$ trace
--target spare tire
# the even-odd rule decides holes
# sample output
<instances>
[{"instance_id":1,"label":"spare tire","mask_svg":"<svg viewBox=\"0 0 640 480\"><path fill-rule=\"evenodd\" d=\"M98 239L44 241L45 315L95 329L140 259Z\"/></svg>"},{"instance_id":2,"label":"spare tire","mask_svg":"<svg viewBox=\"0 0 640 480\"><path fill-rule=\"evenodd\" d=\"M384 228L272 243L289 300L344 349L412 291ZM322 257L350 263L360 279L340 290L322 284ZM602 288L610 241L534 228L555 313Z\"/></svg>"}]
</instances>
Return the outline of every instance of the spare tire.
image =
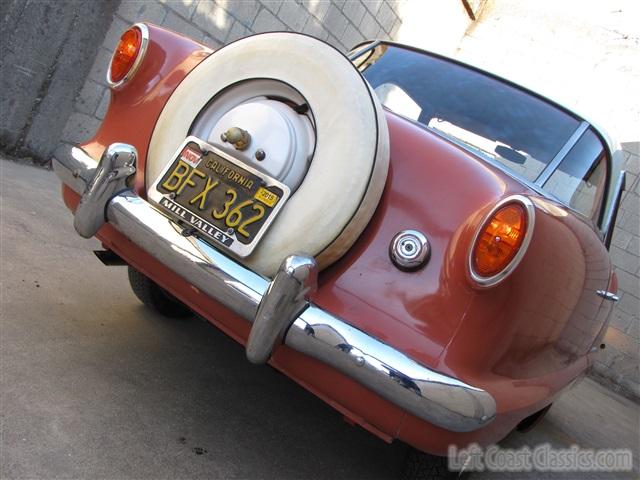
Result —
<instances>
[{"instance_id":1,"label":"spare tire","mask_svg":"<svg viewBox=\"0 0 640 480\"><path fill-rule=\"evenodd\" d=\"M385 184L389 161L389 141L386 120L381 106L371 88L352 63L332 46L306 35L279 32L254 35L237 41L214 52L193 70L174 91L161 113L152 135L146 165L146 188L152 185L186 137L193 133L194 122L214 99L223 93L227 97L247 82L268 79L284 83L299 93L306 102L313 120L315 148L304 177L252 254L239 260L253 270L267 277L273 276L283 259L290 254L304 254L314 256L321 270L336 261L351 247L368 223L376 208ZM255 97L266 94L256 90Z\"/></svg>"}]
</instances>

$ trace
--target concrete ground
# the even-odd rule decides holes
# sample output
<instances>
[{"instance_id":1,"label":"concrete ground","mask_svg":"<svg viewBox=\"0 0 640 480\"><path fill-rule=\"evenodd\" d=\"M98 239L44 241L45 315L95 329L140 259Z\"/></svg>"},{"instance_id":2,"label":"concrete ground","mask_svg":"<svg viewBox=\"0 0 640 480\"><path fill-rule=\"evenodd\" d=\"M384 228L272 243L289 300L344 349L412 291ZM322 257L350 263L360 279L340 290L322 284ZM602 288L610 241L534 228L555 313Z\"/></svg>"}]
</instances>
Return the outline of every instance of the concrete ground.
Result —
<instances>
[{"instance_id":1,"label":"concrete ground","mask_svg":"<svg viewBox=\"0 0 640 480\"><path fill-rule=\"evenodd\" d=\"M59 183L52 172L0 160L1 234L0 412L2 423L0 450L0 479L49 478L189 478L391 478L398 474L405 449L399 444L388 445L360 429L348 426L334 410L269 367L255 367L246 361L241 347L201 319L174 322L153 314L141 306L130 291L124 267L104 268L90 251L100 247L95 240L83 240L73 232L72 219L59 198ZM509 448L546 443L559 447L629 448L634 451L636 472L610 475L605 478L638 478L639 406L587 379L556 403L544 421L528 434L512 434L502 444ZM602 478L595 474L533 474L526 478ZM471 478L523 478L523 473L496 476L481 474Z\"/></svg>"}]
</instances>

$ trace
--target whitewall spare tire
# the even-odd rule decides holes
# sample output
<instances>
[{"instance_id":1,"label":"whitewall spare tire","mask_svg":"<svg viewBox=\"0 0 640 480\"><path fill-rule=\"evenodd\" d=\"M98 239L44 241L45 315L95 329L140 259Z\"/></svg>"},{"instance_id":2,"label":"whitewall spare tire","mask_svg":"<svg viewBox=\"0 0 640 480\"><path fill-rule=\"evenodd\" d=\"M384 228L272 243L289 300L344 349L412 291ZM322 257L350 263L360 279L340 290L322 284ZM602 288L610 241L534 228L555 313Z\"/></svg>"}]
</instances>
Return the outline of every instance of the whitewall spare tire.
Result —
<instances>
[{"instance_id":1,"label":"whitewall spare tire","mask_svg":"<svg viewBox=\"0 0 640 480\"><path fill-rule=\"evenodd\" d=\"M269 109L274 94L260 89L261 81L267 91L271 88L269 82L279 82L300 95L308 107L313 132L307 135L302 126L291 130L294 135L313 137L308 164L304 166L302 175L293 185L293 193L253 253L240 261L251 269L268 277L273 276L284 257L294 253L314 256L320 268L324 268L340 258L352 245L365 228L376 208L384 188L389 162L389 143L387 126L381 106L368 84L350 61L330 45L305 35L279 32L256 35L239 40L216 51L193 70L176 89L163 109L152 135L146 165L146 185L151 186L187 136L194 133L194 125L210 105L216 105L216 98L226 97L220 108L229 109L240 107L229 102L237 88L239 103L251 102L247 85L255 85L253 96L266 98L258 108ZM196 136L212 143L200 130ZM299 155L293 157L295 162L306 161ZM230 112L220 112L221 117Z\"/></svg>"}]
</instances>

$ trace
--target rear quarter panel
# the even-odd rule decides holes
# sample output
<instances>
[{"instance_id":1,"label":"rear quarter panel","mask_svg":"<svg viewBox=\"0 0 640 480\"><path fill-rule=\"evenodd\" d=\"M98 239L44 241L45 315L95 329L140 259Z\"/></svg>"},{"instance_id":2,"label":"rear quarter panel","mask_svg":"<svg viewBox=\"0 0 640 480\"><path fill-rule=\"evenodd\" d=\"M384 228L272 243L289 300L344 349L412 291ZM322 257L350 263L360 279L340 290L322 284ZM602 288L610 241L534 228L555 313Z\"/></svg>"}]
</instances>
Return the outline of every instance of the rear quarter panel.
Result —
<instances>
[{"instance_id":1,"label":"rear quarter panel","mask_svg":"<svg viewBox=\"0 0 640 480\"><path fill-rule=\"evenodd\" d=\"M116 142L127 143L135 146L138 152L138 158L135 188L137 194L145 199L144 176L147 152L153 130L159 115L172 92L192 69L214 51L188 38L153 25L146 24L149 30L149 42L145 56L137 73L122 89L112 90L109 107L101 126L93 138L82 145L82 148L94 158L99 158L110 143Z\"/></svg>"},{"instance_id":2,"label":"rear quarter panel","mask_svg":"<svg viewBox=\"0 0 640 480\"><path fill-rule=\"evenodd\" d=\"M332 311L343 311L360 328L375 335L425 364L474 384L483 384L491 391L491 384L508 382L521 384L550 375L562 375L567 383L586 367L586 356L602 326L601 299L595 292L607 287L612 269L606 250L591 226L561 205L540 196L501 171L485 163L441 138L392 114L387 114L391 143L391 171L384 196L370 225L351 251L337 264L323 274L323 286L314 301ZM496 287L484 289L476 287L468 276L467 265L474 232L491 208L501 199L514 194L525 194L535 203L536 223L527 253L513 274ZM418 229L428 236L432 249L431 258L423 269L410 273L400 271L390 262L387 251L392 238L399 231L408 228Z\"/></svg>"}]
</instances>

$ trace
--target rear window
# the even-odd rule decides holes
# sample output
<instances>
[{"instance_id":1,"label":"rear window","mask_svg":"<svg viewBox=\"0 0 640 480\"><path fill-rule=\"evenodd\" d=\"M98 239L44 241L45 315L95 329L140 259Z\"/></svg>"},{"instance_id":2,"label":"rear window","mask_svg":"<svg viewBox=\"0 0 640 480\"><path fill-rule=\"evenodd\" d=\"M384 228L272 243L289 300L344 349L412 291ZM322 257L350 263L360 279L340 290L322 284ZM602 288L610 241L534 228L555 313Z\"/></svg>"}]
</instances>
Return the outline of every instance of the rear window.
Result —
<instances>
[{"instance_id":1,"label":"rear window","mask_svg":"<svg viewBox=\"0 0 640 480\"><path fill-rule=\"evenodd\" d=\"M606 159L603 145L594 132L589 128L562 161L559 166L545 183L543 188L548 192L575 210L590 218L596 219L599 215L602 197L604 193L606 180Z\"/></svg>"},{"instance_id":2,"label":"rear window","mask_svg":"<svg viewBox=\"0 0 640 480\"><path fill-rule=\"evenodd\" d=\"M409 118L445 136L475 153L501 163L508 169L529 181L533 182L561 149L579 126L580 121L562 110L533 95L485 74L440 58L389 45L380 45L356 60L357 65L384 105L392 111Z\"/></svg>"}]
</instances>

